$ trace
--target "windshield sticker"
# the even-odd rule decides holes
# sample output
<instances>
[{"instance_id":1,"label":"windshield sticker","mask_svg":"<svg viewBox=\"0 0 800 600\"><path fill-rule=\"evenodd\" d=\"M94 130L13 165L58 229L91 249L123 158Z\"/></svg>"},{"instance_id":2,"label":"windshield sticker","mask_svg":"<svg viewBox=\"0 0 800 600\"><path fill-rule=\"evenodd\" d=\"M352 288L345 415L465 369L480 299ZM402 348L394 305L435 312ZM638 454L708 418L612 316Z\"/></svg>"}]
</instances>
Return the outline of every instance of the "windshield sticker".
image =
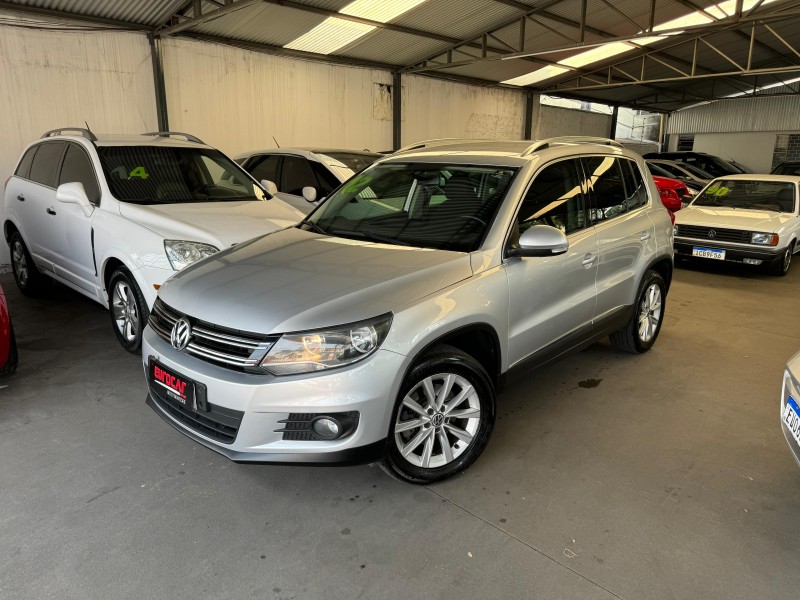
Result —
<instances>
[{"instance_id":1,"label":"windshield sticker","mask_svg":"<svg viewBox=\"0 0 800 600\"><path fill-rule=\"evenodd\" d=\"M723 186L718 189L715 194L717 197L721 197L726 195L730 192L729 188Z\"/></svg>"},{"instance_id":2,"label":"windshield sticker","mask_svg":"<svg viewBox=\"0 0 800 600\"><path fill-rule=\"evenodd\" d=\"M372 180L372 176L368 175L361 175L353 178L343 190L344 193L352 194L356 194L366 188Z\"/></svg>"},{"instance_id":3,"label":"windshield sticker","mask_svg":"<svg viewBox=\"0 0 800 600\"><path fill-rule=\"evenodd\" d=\"M715 195L717 191L718 191L720 186L718 184L712 186L707 189L706 194L713 195Z\"/></svg>"},{"instance_id":4,"label":"windshield sticker","mask_svg":"<svg viewBox=\"0 0 800 600\"><path fill-rule=\"evenodd\" d=\"M143 166L138 166L132 170L128 175L129 178L139 178L145 180L149 178L149 175Z\"/></svg>"}]
</instances>

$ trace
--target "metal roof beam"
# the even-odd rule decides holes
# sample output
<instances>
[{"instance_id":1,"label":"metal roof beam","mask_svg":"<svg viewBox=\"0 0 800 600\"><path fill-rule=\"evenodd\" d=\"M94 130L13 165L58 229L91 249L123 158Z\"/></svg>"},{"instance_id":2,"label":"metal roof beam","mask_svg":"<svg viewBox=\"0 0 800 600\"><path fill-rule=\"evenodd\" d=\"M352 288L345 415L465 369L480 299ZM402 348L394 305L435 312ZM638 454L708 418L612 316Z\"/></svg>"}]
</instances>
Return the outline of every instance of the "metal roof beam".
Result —
<instances>
[{"instance_id":1,"label":"metal roof beam","mask_svg":"<svg viewBox=\"0 0 800 600\"><path fill-rule=\"evenodd\" d=\"M205 13L201 12L201 2L192 2L193 10L193 17L182 22L161 28L157 30L157 34L164 37L187 30L198 25L220 17L231 12L245 8L252 5L264 1L262 0L237 0L239 1L229 3L222 7ZM172 17L182 16L177 13Z\"/></svg>"},{"instance_id":2,"label":"metal roof beam","mask_svg":"<svg viewBox=\"0 0 800 600\"><path fill-rule=\"evenodd\" d=\"M120 28L124 29L149 32L153 30L152 27L144 24L124 21L63 11L29 6L22 6L18 4L5 1L0 1L0 9L8 11L37 16L41 16L59 19L64 19Z\"/></svg>"}]
</instances>

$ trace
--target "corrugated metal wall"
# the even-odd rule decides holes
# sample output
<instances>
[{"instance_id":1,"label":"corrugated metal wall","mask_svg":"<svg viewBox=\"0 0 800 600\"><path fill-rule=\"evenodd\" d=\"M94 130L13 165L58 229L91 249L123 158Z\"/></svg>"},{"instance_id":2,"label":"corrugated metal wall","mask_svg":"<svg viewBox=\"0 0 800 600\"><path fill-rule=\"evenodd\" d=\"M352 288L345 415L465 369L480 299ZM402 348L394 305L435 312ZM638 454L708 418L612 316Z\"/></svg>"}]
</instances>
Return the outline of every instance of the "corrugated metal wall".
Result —
<instances>
[{"instance_id":1,"label":"corrugated metal wall","mask_svg":"<svg viewBox=\"0 0 800 600\"><path fill-rule=\"evenodd\" d=\"M289 59L227 46L182 39L168 39L162 44L170 129L190 132L232 156L252 149L274 148L273 135L282 146L331 146L356 149L384 150L391 147L392 134L390 85L392 76L388 72Z\"/></svg>"},{"instance_id":2,"label":"corrugated metal wall","mask_svg":"<svg viewBox=\"0 0 800 600\"><path fill-rule=\"evenodd\" d=\"M800 96L771 97L723 100L671 113L667 127L668 134L689 133L729 133L800 130Z\"/></svg>"},{"instance_id":3,"label":"corrugated metal wall","mask_svg":"<svg viewBox=\"0 0 800 600\"><path fill-rule=\"evenodd\" d=\"M522 92L475 87L417 76L408 76L403 78L404 107L402 129L403 145L426 139L446 137L465 138L522 139L523 134L525 96Z\"/></svg>"},{"instance_id":4,"label":"corrugated metal wall","mask_svg":"<svg viewBox=\"0 0 800 600\"><path fill-rule=\"evenodd\" d=\"M84 126L84 120L97 132L141 132L154 129L157 124L150 50L147 38L141 34L117 32L61 32L0 26L0 130L2 137L0 148L0 182L4 182L10 175L24 147L50 129L65 126ZM3 242L0 246L0 264L8 263L8 249ZM3 14L4 20L13 20L13 16Z\"/></svg>"},{"instance_id":5,"label":"corrugated metal wall","mask_svg":"<svg viewBox=\"0 0 800 600\"><path fill-rule=\"evenodd\" d=\"M539 139L567 135L580 135L604 137L609 137L612 116L599 113L549 106L543 104L539 107L538 116L534 125L532 138Z\"/></svg>"}]
</instances>

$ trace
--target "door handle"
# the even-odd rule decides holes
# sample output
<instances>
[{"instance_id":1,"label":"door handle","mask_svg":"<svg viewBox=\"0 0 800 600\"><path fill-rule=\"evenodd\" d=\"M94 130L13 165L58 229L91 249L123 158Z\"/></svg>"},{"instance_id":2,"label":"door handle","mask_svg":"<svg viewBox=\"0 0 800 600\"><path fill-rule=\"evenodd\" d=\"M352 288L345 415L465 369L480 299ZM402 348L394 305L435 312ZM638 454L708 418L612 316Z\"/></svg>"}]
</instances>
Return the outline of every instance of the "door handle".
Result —
<instances>
[{"instance_id":1,"label":"door handle","mask_svg":"<svg viewBox=\"0 0 800 600\"><path fill-rule=\"evenodd\" d=\"M24 195L20 194L17 196L18 201L23 202L25 201L25 199Z\"/></svg>"},{"instance_id":2,"label":"door handle","mask_svg":"<svg viewBox=\"0 0 800 600\"><path fill-rule=\"evenodd\" d=\"M594 257L593 253L586 253L582 261L582 264L587 267L591 266L591 265L594 261Z\"/></svg>"},{"instance_id":3,"label":"door handle","mask_svg":"<svg viewBox=\"0 0 800 600\"><path fill-rule=\"evenodd\" d=\"M48 207L46 210L47 213L51 215L56 215L56 212L52 207Z\"/></svg>"},{"instance_id":4,"label":"door handle","mask_svg":"<svg viewBox=\"0 0 800 600\"><path fill-rule=\"evenodd\" d=\"M642 232L640 237L641 241L646 241L650 239L651 238L651 234L649 231L645 231L643 232Z\"/></svg>"}]
</instances>

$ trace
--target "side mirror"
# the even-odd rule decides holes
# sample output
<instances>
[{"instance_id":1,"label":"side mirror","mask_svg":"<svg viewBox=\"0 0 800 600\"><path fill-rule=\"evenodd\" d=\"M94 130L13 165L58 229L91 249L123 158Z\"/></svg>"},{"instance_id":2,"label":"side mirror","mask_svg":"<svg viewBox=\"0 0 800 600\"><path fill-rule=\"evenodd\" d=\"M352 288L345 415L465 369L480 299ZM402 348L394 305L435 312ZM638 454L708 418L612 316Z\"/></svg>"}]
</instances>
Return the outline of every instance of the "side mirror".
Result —
<instances>
[{"instance_id":1,"label":"side mirror","mask_svg":"<svg viewBox=\"0 0 800 600\"><path fill-rule=\"evenodd\" d=\"M263 179L265 180L261 180L261 184L268 193L272 196L276 195L278 191L277 187L275 183L269 180Z\"/></svg>"},{"instance_id":2,"label":"side mirror","mask_svg":"<svg viewBox=\"0 0 800 600\"><path fill-rule=\"evenodd\" d=\"M94 210L94 207L88 198L82 183L78 182L60 184L56 191L56 199L63 203L77 204L81 207L86 217L90 217Z\"/></svg>"},{"instance_id":3,"label":"side mirror","mask_svg":"<svg viewBox=\"0 0 800 600\"><path fill-rule=\"evenodd\" d=\"M311 186L306 186L302 188L302 195L304 199L310 203L316 202L317 198L317 189Z\"/></svg>"},{"instance_id":4,"label":"side mirror","mask_svg":"<svg viewBox=\"0 0 800 600\"><path fill-rule=\"evenodd\" d=\"M509 254L513 256L530 257L537 257L552 256L566 253L569 247L569 243L564 233L560 229L545 225L534 225L527 230L520 236L519 243L519 248L514 248Z\"/></svg>"}]
</instances>

